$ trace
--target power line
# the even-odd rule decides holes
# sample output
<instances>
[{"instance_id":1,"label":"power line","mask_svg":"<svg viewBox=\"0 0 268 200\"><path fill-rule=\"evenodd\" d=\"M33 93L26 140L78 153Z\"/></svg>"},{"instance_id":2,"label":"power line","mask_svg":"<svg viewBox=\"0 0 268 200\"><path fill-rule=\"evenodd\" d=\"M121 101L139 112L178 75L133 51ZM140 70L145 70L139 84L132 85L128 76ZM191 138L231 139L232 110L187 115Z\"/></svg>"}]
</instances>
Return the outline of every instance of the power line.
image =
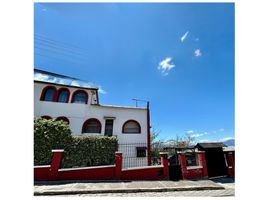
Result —
<instances>
[{"instance_id":1,"label":"power line","mask_svg":"<svg viewBox=\"0 0 268 200\"><path fill-rule=\"evenodd\" d=\"M72 56L76 57L80 59L86 60L88 59L83 56L75 54L74 53L59 49L50 47L35 45L34 48L36 49L49 51L54 52L58 52L56 53L62 54L68 56Z\"/></svg>"},{"instance_id":2,"label":"power line","mask_svg":"<svg viewBox=\"0 0 268 200\"><path fill-rule=\"evenodd\" d=\"M63 45L63 46L65 45L70 46L74 48L83 50L84 51L88 51L88 49L82 48L73 44L72 44L65 42L60 41L53 39L50 38L46 36L36 33L34 34L38 39L38 36L40 40L41 39L52 42L53 43L58 43Z\"/></svg>"},{"instance_id":3,"label":"power line","mask_svg":"<svg viewBox=\"0 0 268 200\"><path fill-rule=\"evenodd\" d=\"M54 44L47 43L41 40L37 39L36 38L35 45L41 45L53 48L61 49L62 50L72 52L72 53L81 55L83 56L88 54L85 54L85 53L74 50L73 50L70 48L64 47Z\"/></svg>"}]
</instances>

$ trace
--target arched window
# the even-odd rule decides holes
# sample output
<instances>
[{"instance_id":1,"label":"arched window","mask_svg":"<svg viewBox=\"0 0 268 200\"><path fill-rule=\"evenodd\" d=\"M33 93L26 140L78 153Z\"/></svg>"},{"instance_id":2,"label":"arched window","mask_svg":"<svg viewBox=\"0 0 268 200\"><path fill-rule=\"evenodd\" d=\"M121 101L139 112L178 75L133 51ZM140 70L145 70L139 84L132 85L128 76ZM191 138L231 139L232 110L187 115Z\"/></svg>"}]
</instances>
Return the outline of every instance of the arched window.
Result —
<instances>
[{"instance_id":1,"label":"arched window","mask_svg":"<svg viewBox=\"0 0 268 200\"><path fill-rule=\"evenodd\" d=\"M67 123L68 125L69 123L69 119L67 117L61 116L62 117L57 117L56 120L57 121L61 120Z\"/></svg>"},{"instance_id":2,"label":"arched window","mask_svg":"<svg viewBox=\"0 0 268 200\"><path fill-rule=\"evenodd\" d=\"M42 92L40 100L45 101L54 101L56 96L57 89L55 87L51 86L48 86L44 88Z\"/></svg>"},{"instance_id":3,"label":"arched window","mask_svg":"<svg viewBox=\"0 0 268 200\"><path fill-rule=\"evenodd\" d=\"M62 88L58 90L57 102L68 103L69 99L70 92L69 91L67 88Z\"/></svg>"},{"instance_id":4,"label":"arched window","mask_svg":"<svg viewBox=\"0 0 268 200\"><path fill-rule=\"evenodd\" d=\"M43 116L41 116L41 118L49 120L50 119L52 119L52 117L45 115Z\"/></svg>"},{"instance_id":5,"label":"arched window","mask_svg":"<svg viewBox=\"0 0 268 200\"><path fill-rule=\"evenodd\" d=\"M88 98L88 96L87 92L86 92L82 90L78 90L74 92L72 98L72 103L82 103L87 104Z\"/></svg>"},{"instance_id":6,"label":"arched window","mask_svg":"<svg viewBox=\"0 0 268 200\"><path fill-rule=\"evenodd\" d=\"M82 133L101 133L101 124L99 120L94 118L91 118L84 122L82 130Z\"/></svg>"},{"instance_id":7,"label":"arched window","mask_svg":"<svg viewBox=\"0 0 268 200\"><path fill-rule=\"evenodd\" d=\"M139 123L137 121L133 120L129 120L125 122L122 129L122 133L141 133L141 127Z\"/></svg>"}]
</instances>

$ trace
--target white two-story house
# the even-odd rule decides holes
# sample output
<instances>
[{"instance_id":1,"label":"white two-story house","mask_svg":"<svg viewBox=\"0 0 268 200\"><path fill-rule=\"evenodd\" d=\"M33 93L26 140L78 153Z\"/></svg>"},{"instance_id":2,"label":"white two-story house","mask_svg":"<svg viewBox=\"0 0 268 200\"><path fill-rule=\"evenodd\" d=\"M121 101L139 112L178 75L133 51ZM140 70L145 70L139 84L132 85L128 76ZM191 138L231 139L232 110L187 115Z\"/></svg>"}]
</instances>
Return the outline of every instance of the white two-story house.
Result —
<instances>
[{"instance_id":1,"label":"white two-story house","mask_svg":"<svg viewBox=\"0 0 268 200\"><path fill-rule=\"evenodd\" d=\"M109 105L103 105L99 102L98 87L84 81L62 75L35 69L34 72L34 117L41 117L49 119L63 120L66 121L69 125L73 135L80 136L88 135L91 136L114 136L118 137L119 149L117 149L123 153L123 168L130 167L150 165L150 121L149 104L146 108L136 107L115 106Z\"/></svg>"}]
</instances>

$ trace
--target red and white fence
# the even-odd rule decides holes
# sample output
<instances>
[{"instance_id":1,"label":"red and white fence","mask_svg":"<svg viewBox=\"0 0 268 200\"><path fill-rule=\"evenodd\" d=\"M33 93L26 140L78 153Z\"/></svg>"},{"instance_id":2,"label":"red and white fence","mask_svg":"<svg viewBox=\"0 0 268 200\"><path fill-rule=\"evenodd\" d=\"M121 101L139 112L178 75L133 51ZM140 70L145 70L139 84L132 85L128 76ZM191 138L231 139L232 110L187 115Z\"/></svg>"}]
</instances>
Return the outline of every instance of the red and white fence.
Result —
<instances>
[{"instance_id":1,"label":"red and white fence","mask_svg":"<svg viewBox=\"0 0 268 200\"><path fill-rule=\"evenodd\" d=\"M153 180L168 179L168 162L166 153L161 153L161 165L151 166L138 167L132 168L122 169L122 152L115 152L115 165L100 166L77 168L64 168L60 169L60 163L63 156L64 150L52 150L53 154L51 165L41 166L34 166L34 181L48 181L71 180Z\"/></svg>"}]
</instances>

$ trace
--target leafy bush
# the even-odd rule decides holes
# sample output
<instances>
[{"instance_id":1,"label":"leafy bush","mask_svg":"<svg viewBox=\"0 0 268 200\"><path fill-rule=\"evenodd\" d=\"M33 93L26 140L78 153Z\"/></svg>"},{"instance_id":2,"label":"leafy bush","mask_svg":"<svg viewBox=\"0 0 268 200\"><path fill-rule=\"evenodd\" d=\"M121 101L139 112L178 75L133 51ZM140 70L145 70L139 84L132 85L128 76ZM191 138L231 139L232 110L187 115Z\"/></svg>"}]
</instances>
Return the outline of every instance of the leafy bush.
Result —
<instances>
[{"instance_id":1,"label":"leafy bush","mask_svg":"<svg viewBox=\"0 0 268 200\"><path fill-rule=\"evenodd\" d=\"M90 166L107 165L114 164L115 160L115 153L118 148L118 142L116 137L96 136L72 136L71 131L69 127L65 122L61 121L49 120L37 118L34 122L34 165L46 165L51 163L52 149L64 149L64 154L62 162L62 168L67 167Z\"/></svg>"},{"instance_id":2,"label":"leafy bush","mask_svg":"<svg viewBox=\"0 0 268 200\"><path fill-rule=\"evenodd\" d=\"M66 123L67 122L61 121L49 120L40 118L36 118L34 121L34 164L37 165L46 165L51 163L52 152L50 151L53 149L63 149L68 152L69 148L72 147L73 142L73 138L71 135L71 131L69 127Z\"/></svg>"},{"instance_id":3,"label":"leafy bush","mask_svg":"<svg viewBox=\"0 0 268 200\"><path fill-rule=\"evenodd\" d=\"M62 163L63 167L86 166L87 166L110 165L115 163L115 152L117 151L118 147L117 138L113 137L99 136L74 136L73 139L73 147L71 150L70 154L64 156L63 161Z\"/></svg>"}]
</instances>

